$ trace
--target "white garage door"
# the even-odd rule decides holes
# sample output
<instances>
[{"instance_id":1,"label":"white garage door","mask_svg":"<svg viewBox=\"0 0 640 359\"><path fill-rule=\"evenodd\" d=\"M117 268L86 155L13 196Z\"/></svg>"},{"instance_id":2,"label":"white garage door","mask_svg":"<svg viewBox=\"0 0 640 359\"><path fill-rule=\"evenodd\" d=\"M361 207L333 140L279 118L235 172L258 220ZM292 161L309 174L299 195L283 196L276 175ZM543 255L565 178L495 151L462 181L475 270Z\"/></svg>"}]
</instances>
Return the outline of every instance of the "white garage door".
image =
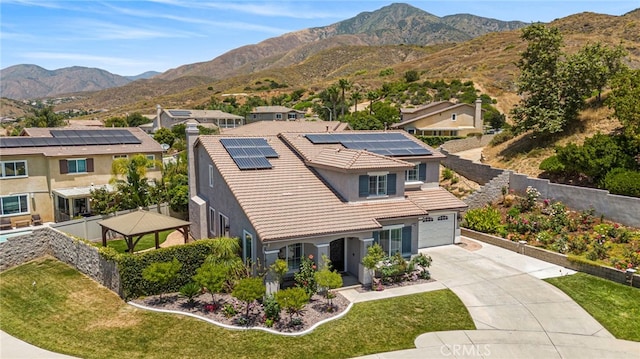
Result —
<instances>
[{"instance_id":1,"label":"white garage door","mask_svg":"<svg viewBox=\"0 0 640 359\"><path fill-rule=\"evenodd\" d=\"M444 245L454 243L455 218L455 213L446 213L442 214L433 214L422 219L419 223L419 243L418 241L419 248L423 248Z\"/></svg>"}]
</instances>

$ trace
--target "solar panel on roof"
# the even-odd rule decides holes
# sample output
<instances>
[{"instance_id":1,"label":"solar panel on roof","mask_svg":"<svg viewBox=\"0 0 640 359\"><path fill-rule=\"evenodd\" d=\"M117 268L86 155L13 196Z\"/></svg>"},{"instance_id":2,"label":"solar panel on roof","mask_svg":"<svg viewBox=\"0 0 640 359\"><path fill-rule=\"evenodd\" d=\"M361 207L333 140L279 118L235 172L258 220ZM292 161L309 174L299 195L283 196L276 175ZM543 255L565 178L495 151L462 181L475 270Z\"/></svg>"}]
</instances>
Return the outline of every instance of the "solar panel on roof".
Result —
<instances>
[{"instance_id":1,"label":"solar panel on roof","mask_svg":"<svg viewBox=\"0 0 640 359\"><path fill-rule=\"evenodd\" d=\"M277 153L268 143L265 138L228 138L224 139L221 139L220 142L234 161L240 170L257 169L271 169L272 165L267 158L277 158L279 157Z\"/></svg>"},{"instance_id":2,"label":"solar panel on roof","mask_svg":"<svg viewBox=\"0 0 640 359\"><path fill-rule=\"evenodd\" d=\"M433 154L429 150L398 132L390 132L388 133L356 133L322 134L309 134L305 135L309 141L315 144L341 144L348 149L361 150L365 150L382 155L397 156L430 155Z\"/></svg>"},{"instance_id":3,"label":"solar panel on roof","mask_svg":"<svg viewBox=\"0 0 640 359\"><path fill-rule=\"evenodd\" d=\"M139 144L143 142L126 129L104 130L50 130L52 137L32 137L24 136L9 138L3 138L0 142L0 148L37 147L62 146L76 146L99 145L134 144Z\"/></svg>"},{"instance_id":4,"label":"solar panel on roof","mask_svg":"<svg viewBox=\"0 0 640 359\"><path fill-rule=\"evenodd\" d=\"M170 110L168 111L170 115L176 117L180 117L191 116L191 111L185 110Z\"/></svg>"}]
</instances>

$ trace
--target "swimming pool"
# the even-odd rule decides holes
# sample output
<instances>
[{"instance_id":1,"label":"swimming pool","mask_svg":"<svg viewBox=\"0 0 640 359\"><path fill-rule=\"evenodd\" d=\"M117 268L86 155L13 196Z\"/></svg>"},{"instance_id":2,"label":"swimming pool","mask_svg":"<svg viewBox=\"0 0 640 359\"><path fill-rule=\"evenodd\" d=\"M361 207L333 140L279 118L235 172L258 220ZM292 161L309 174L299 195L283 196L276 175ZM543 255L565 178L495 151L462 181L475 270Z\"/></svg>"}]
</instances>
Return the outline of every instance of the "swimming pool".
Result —
<instances>
[{"instance_id":1,"label":"swimming pool","mask_svg":"<svg viewBox=\"0 0 640 359\"><path fill-rule=\"evenodd\" d=\"M12 232L8 233L0 234L0 243L1 243L5 242L8 238L24 235L30 234L33 232L30 230L25 230L27 231L22 231Z\"/></svg>"}]
</instances>

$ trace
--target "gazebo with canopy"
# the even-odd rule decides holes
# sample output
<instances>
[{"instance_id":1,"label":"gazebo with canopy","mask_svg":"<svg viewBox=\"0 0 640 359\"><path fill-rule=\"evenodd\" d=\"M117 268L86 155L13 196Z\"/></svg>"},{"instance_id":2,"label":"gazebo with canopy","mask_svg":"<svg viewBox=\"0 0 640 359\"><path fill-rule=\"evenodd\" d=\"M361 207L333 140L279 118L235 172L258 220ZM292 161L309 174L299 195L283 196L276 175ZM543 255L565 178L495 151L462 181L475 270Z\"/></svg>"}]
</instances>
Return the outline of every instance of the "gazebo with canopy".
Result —
<instances>
[{"instance_id":1,"label":"gazebo with canopy","mask_svg":"<svg viewBox=\"0 0 640 359\"><path fill-rule=\"evenodd\" d=\"M159 232L171 229L175 229L183 234L185 243L187 244L190 222L161 214L147 211L141 210L114 217L98 222L102 229L102 242L103 246L107 245L106 235L109 230L121 234L124 238L127 244L129 253L133 253L135 246L142 237L147 234L155 233L155 248L159 249Z\"/></svg>"}]
</instances>

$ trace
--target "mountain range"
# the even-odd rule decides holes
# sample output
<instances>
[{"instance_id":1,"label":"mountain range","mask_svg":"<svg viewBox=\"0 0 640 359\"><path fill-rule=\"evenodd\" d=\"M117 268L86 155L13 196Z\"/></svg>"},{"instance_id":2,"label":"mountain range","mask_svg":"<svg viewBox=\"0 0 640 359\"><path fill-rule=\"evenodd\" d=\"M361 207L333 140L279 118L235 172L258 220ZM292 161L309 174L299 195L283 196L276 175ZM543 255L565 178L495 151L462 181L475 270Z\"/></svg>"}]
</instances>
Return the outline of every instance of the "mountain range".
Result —
<instances>
[{"instance_id":1,"label":"mountain range","mask_svg":"<svg viewBox=\"0 0 640 359\"><path fill-rule=\"evenodd\" d=\"M35 65L16 65L0 70L1 85L0 90L1 96L13 99L28 99L50 97L65 94L101 90L122 86L139 79L176 80L183 77L203 77L209 80L218 80L222 78L248 74L268 69L286 67L298 64L322 51L343 46L417 45L422 46L438 44L463 42L491 32L512 30L526 26L524 22L514 21L508 22L465 14L439 17L409 5L396 3L372 12L363 12L352 18L328 26L305 29L265 40L257 44L244 46L230 51L210 61L184 65L161 74L150 72L131 77L122 77L97 68L73 67L49 71Z\"/></svg>"}]
</instances>

